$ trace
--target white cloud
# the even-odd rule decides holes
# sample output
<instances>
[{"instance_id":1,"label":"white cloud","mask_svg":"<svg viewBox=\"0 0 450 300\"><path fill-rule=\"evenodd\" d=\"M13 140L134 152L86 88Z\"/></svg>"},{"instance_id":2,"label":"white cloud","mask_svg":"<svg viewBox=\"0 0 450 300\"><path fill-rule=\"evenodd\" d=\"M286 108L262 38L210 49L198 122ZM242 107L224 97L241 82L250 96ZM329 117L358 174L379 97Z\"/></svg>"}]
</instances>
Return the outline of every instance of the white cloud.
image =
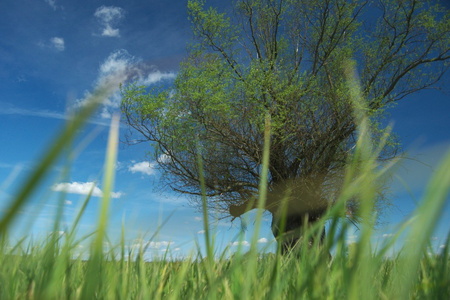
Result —
<instances>
[{"instance_id":1,"label":"white cloud","mask_svg":"<svg viewBox=\"0 0 450 300\"><path fill-rule=\"evenodd\" d=\"M240 246L238 245L246 246L250 246L250 243L244 240L245 241L236 241L229 244L231 246Z\"/></svg>"},{"instance_id":2,"label":"white cloud","mask_svg":"<svg viewBox=\"0 0 450 300\"><path fill-rule=\"evenodd\" d=\"M64 51L65 49L65 43L63 38L58 37L54 37L50 39L50 42L53 47L54 48L58 51Z\"/></svg>"},{"instance_id":3,"label":"white cloud","mask_svg":"<svg viewBox=\"0 0 450 300\"><path fill-rule=\"evenodd\" d=\"M115 21L115 20L123 18L124 14L124 10L123 9L119 7L109 6L102 6L98 8L97 9L94 15L102 21L108 24Z\"/></svg>"},{"instance_id":4,"label":"white cloud","mask_svg":"<svg viewBox=\"0 0 450 300\"><path fill-rule=\"evenodd\" d=\"M140 173L148 175L153 175L155 172L155 163L152 163L147 161L143 161L143 162L134 163L133 165L128 168L128 170L134 174L135 173Z\"/></svg>"},{"instance_id":5,"label":"white cloud","mask_svg":"<svg viewBox=\"0 0 450 300\"><path fill-rule=\"evenodd\" d=\"M150 73L145 77L140 80L139 83L143 85L151 85L156 83L162 80L169 79L173 79L175 78L175 74L173 73L162 73L162 72L158 70L154 70L156 71Z\"/></svg>"},{"instance_id":6,"label":"white cloud","mask_svg":"<svg viewBox=\"0 0 450 300\"><path fill-rule=\"evenodd\" d=\"M388 234L383 234L382 237L385 238L394 236L394 234L390 234L392 233Z\"/></svg>"},{"instance_id":7,"label":"white cloud","mask_svg":"<svg viewBox=\"0 0 450 300\"><path fill-rule=\"evenodd\" d=\"M171 73L164 73L158 70L153 66L143 63L142 60L131 55L126 50L122 49L111 53L105 61L101 65L99 69L99 75L98 84L102 84L105 80L113 77L118 81L117 84L126 82L127 81L137 81L138 85L150 85L166 79L174 79L177 74Z\"/></svg>"},{"instance_id":8,"label":"white cloud","mask_svg":"<svg viewBox=\"0 0 450 300\"><path fill-rule=\"evenodd\" d=\"M132 56L125 50L121 49L114 52L110 54L107 58L101 65L99 69L99 73L100 81L104 78L109 78L112 74L118 76L120 81L125 81L129 75L130 71L133 71L132 66L136 63L136 59Z\"/></svg>"},{"instance_id":9,"label":"white cloud","mask_svg":"<svg viewBox=\"0 0 450 300\"><path fill-rule=\"evenodd\" d=\"M205 232L205 230L201 230L196 233L198 234L204 234Z\"/></svg>"},{"instance_id":10,"label":"white cloud","mask_svg":"<svg viewBox=\"0 0 450 300\"><path fill-rule=\"evenodd\" d=\"M446 245L443 244L439 246L440 249L444 249Z\"/></svg>"},{"instance_id":11,"label":"white cloud","mask_svg":"<svg viewBox=\"0 0 450 300\"><path fill-rule=\"evenodd\" d=\"M162 72L158 70L154 66L146 64L142 60L131 55L126 50L122 49L111 53L99 67L99 73L95 83L96 87L100 86L109 90L111 94L111 96L103 101L103 106L101 112L101 118L110 118L111 116L110 110L116 110L120 107L121 97L119 88L120 84L125 84L129 82L135 82L139 85L146 85L146 86L160 82L160 81L174 79L177 74L170 72ZM78 108L84 106L91 97L91 93L86 91L83 98L76 100L72 108ZM161 155L161 159L166 159L165 154Z\"/></svg>"},{"instance_id":12,"label":"white cloud","mask_svg":"<svg viewBox=\"0 0 450 300\"><path fill-rule=\"evenodd\" d=\"M52 9L55 10L57 9L56 4L56 0L45 0L46 3L49 4Z\"/></svg>"},{"instance_id":13,"label":"white cloud","mask_svg":"<svg viewBox=\"0 0 450 300\"><path fill-rule=\"evenodd\" d=\"M124 17L125 13L123 9L119 7L109 6L101 6L95 11L94 15L103 26L102 36L111 37L119 37L120 35L119 29L113 28L113 25L117 24L119 20L120 20Z\"/></svg>"},{"instance_id":14,"label":"white cloud","mask_svg":"<svg viewBox=\"0 0 450 300\"><path fill-rule=\"evenodd\" d=\"M261 238L256 242L261 243L267 243L268 242L267 238Z\"/></svg>"},{"instance_id":15,"label":"white cloud","mask_svg":"<svg viewBox=\"0 0 450 300\"><path fill-rule=\"evenodd\" d=\"M72 205L73 203L73 202L69 200L65 200L64 203L67 205Z\"/></svg>"},{"instance_id":16,"label":"white cloud","mask_svg":"<svg viewBox=\"0 0 450 300\"><path fill-rule=\"evenodd\" d=\"M194 217L194 220L198 221L202 221L203 219L202 218L197 216L198 217Z\"/></svg>"},{"instance_id":17,"label":"white cloud","mask_svg":"<svg viewBox=\"0 0 450 300\"><path fill-rule=\"evenodd\" d=\"M102 36L114 37L118 37L120 36L119 29L116 29L112 28L109 24L103 29Z\"/></svg>"},{"instance_id":18,"label":"white cloud","mask_svg":"<svg viewBox=\"0 0 450 300\"><path fill-rule=\"evenodd\" d=\"M73 194L88 195L93 186L94 186L92 194L92 196L98 197L102 197L103 195L103 191L97 186L96 186L94 182L73 182L69 183L67 182L63 182L61 183L55 184L52 186L52 190L55 191L65 192L68 193ZM120 198L123 194L119 192L112 192L111 195L112 198Z\"/></svg>"},{"instance_id":19,"label":"white cloud","mask_svg":"<svg viewBox=\"0 0 450 300\"><path fill-rule=\"evenodd\" d=\"M172 244L172 242L166 241L161 241L159 242L149 242L149 244L148 242L149 248L156 249L165 248L171 244Z\"/></svg>"}]
</instances>

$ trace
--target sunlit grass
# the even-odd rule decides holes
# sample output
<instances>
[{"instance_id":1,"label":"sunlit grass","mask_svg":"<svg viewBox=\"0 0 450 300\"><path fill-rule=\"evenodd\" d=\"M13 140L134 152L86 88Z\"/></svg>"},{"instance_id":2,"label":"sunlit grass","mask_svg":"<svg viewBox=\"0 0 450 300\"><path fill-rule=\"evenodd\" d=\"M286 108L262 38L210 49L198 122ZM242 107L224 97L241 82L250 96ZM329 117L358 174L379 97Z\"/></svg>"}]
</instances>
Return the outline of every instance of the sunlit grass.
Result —
<instances>
[{"instance_id":1,"label":"sunlit grass","mask_svg":"<svg viewBox=\"0 0 450 300\"><path fill-rule=\"evenodd\" d=\"M258 228L252 239L250 251L246 253L239 251L229 257L227 249L218 254L208 227L208 212L204 212L207 257L202 256L200 249L194 249L191 255L182 259L173 259L168 249L164 256L147 261L145 255L148 245L133 248L127 243L123 224L120 242L112 246L106 235L109 207L109 196L114 183L114 168L117 152L117 119L112 123L106 157L103 186L104 194L100 205L97 229L91 233L90 248L83 252L79 248L81 241L75 239L75 234L90 198L87 196L71 228L63 235L59 234L59 218L55 220L55 232L41 240L24 239L12 244L8 237L12 222L40 184L40 178L47 173L67 142L73 140L78 130L93 112L98 102L94 102L75 117L55 140L36 169L23 184L23 188L12 201L9 207L2 215L0 222L1 243L0 248L0 299L235 299L448 299L450 295L450 276L449 237L439 254L429 254L432 233L440 217L450 186L450 153L445 157L435 175L430 182L421 204L410 219L404 221L404 228L409 228L407 239L403 248L391 255L392 248L399 235L394 235L389 242L375 249L371 243L373 235L373 220L371 212L376 199L375 182L386 170L378 168L376 162L377 150L371 145L363 114L360 120L360 135L354 159L349 165L341 197L336 206L328 212L326 219L330 220L327 237L324 245L315 244L311 247L300 247L297 252L282 256L279 246L276 253L261 253L257 251ZM347 244L346 237L353 228L341 219L345 213L345 202L353 197L360 197L362 218L360 237L352 244ZM270 120L267 118L263 173L267 174L268 150L268 138L270 134ZM305 236L319 234L323 222L312 226ZM260 227L262 215L258 213L256 225ZM263 196L265 192L264 177L260 186ZM333 259L329 259L328 254L333 248ZM358 101L358 92L354 91L354 100Z\"/></svg>"}]
</instances>

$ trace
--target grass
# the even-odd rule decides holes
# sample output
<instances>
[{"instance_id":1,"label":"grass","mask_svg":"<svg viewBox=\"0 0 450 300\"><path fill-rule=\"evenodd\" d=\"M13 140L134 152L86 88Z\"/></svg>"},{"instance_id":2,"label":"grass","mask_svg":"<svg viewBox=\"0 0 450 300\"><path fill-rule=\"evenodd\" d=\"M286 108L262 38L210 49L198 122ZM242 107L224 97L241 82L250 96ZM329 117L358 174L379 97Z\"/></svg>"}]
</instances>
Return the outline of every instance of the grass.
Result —
<instances>
[{"instance_id":1,"label":"grass","mask_svg":"<svg viewBox=\"0 0 450 300\"><path fill-rule=\"evenodd\" d=\"M225 252L217 253L209 233L206 210L204 214L207 251L207 257L202 257L199 250L183 260L171 259L169 253L148 263L144 258L145 244L136 249L128 247L124 233L119 244L112 247L105 247L110 194L114 183L114 167L117 151L118 119L114 118L112 123L105 165L103 188L105 192L99 209L98 228L92 235L91 246L85 255L78 255L80 241L75 239L75 233L90 197L88 195L71 228L63 235L57 234L60 217L55 219L55 233L38 242L25 238L12 244L8 237L11 223L39 185L40 181L63 151L65 144L70 143L85 121L95 110L104 94L101 90L94 94L92 104L86 107L70 121L50 147L39 165L24 183L22 188L0 219L0 299L450 299L450 237L441 253L429 255L430 239L446 200L450 185L450 153L446 157L430 183L423 199L412 217L404 222L403 230L408 229L405 246L393 255L387 256L401 231L390 242L375 249L370 243L373 233L372 209L375 202L376 188L373 182L387 170L378 166L376 160L378 150L370 143L368 127L363 115L360 119L360 137L354 159L349 165L341 198L338 203L328 214L330 221L326 242L324 246L302 247L297 253L281 256L279 248L276 253L262 254L257 251L256 244L258 229L252 240L252 245L247 253L238 252L230 257ZM350 225L342 221L346 201L356 196L360 198L363 218L360 238L350 246L346 242L346 235L350 229ZM263 172L267 176L267 164L269 153L265 150ZM322 224L318 224L305 234L316 234ZM266 142L270 132L270 120L266 119ZM356 86L353 91L354 102L360 100ZM332 261L328 257L329 249L335 249ZM259 227L262 215L258 213L256 222ZM263 195L266 187L260 184Z\"/></svg>"}]
</instances>

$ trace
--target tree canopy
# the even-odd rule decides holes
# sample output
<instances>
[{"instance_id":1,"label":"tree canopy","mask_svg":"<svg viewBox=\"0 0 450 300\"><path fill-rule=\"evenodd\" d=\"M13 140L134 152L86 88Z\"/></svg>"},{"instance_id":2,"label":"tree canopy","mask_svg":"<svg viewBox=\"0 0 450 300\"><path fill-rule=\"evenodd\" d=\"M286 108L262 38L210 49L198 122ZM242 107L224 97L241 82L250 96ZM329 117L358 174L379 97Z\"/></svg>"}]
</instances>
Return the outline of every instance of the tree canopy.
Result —
<instances>
[{"instance_id":1,"label":"tree canopy","mask_svg":"<svg viewBox=\"0 0 450 300\"><path fill-rule=\"evenodd\" d=\"M198 155L203 162L205 186L209 207L222 213L236 217L248 210L247 203L258 196L264 138L264 119L267 114L271 119L271 131L267 210L275 214L279 208L278 191L288 186L294 190L288 211L292 214L302 214L316 210L321 211L335 201L343 170L353 152L357 136L356 120L344 74L343 61L355 60L363 98L375 142L379 140L385 131L380 122L389 106L413 93L436 85L449 67L450 51L450 16L448 10L431 2L414 0L239 0L228 12L219 12L214 8L206 8L204 1L190 0L187 5L195 41L188 47L188 55L182 63L176 80L170 88L149 88L132 84L124 87L121 109L126 123L140 134L132 140L153 142L151 153L164 173L163 180L172 190L197 196L201 194ZM379 160L388 159L396 155L399 149L397 141L392 137L381 152ZM193 204L201 204L200 198L192 197Z\"/></svg>"}]
</instances>

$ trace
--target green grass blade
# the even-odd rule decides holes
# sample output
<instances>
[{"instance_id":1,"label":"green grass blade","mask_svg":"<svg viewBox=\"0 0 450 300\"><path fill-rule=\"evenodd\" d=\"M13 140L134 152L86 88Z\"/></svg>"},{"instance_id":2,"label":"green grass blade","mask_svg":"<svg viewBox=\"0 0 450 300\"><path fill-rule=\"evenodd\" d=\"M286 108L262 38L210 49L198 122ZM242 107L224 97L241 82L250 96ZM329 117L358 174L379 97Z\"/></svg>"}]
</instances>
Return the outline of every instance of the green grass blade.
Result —
<instances>
[{"instance_id":1,"label":"green grass blade","mask_svg":"<svg viewBox=\"0 0 450 300\"><path fill-rule=\"evenodd\" d=\"M15 197L6 211L5 215L1 218L0 225L0 235L4 234L8 226L17 214L20 208L24 205L31 195L36 189L45 176L50 170L51 165L56 161L68 143L69 144L79 130L93 114L103 99L107 97L109 93L107 89L101 88L95 92L86 106L82 108L80 112L74 116L72 120L68 122L62 131L54 140L51 147L45 151L45 153L34 171L29 175L22 188Z\"/></svg>"},{"instance_id":2,"label":"green grass blade","mask_svg":"<svg viewBox=\"0 0 450 300\"><path fill-rule=\"evenodd\" d=\"M399 261L396 289L392 291L393 296L403 299L409 298L409 295L414 285L420 265L421 259L425 252L427 243L441 216L450 190L450 152L448 152L430 182L426 190L421 206L417 209L410 232L404 247L404 252Z\"/></svg>"}]
</instances>

